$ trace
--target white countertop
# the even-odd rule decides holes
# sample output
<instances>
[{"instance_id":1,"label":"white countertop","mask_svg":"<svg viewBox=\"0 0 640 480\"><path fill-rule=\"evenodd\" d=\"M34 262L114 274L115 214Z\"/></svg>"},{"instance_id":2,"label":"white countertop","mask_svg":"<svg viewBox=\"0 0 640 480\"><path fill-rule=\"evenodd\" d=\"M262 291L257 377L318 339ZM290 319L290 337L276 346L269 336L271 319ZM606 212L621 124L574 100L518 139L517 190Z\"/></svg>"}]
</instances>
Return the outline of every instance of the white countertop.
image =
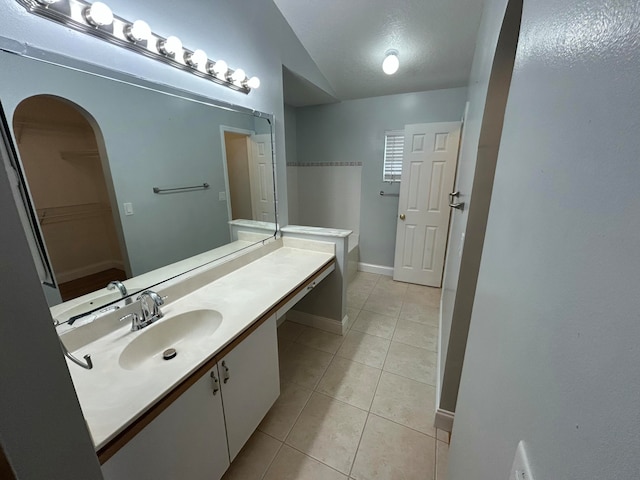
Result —
<instances>
[{"instance_id":1,"label":"white countertop","mask_svg":"<svg viewBox=\"0 0 640 480\"><path fill-rule=\"evenodd\" d=\"M249 326L272 308L329 260L334 257L333 253L295 248L287 244L163 307L164 318L138 332L131 332L129 322L91 343L73 352L78 358L90 353L94 364L93 370L85 370L67 361L83 413L97 450L101 448L183 380L221 350ZM212 308L223 315L222 323L209 339L183 351L177 346L179 355L170 361L154 358L154 363L133 371L125 369L119 365L119 355L132 340L182 312Z\"/></svg>"}]
</instances>

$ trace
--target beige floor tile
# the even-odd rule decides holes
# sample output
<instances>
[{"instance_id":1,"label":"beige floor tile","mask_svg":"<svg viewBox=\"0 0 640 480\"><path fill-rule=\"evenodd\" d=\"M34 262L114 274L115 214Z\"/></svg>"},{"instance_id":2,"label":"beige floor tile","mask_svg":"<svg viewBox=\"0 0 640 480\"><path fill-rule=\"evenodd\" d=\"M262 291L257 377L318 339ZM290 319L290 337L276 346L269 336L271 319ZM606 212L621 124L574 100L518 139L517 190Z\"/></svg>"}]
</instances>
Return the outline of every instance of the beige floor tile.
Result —
<instances>
[{"instance_id":1,"label":"beige floor tile","mask_svg":"<svg viewBox=\"0 0 640 480\"><path fill-rule=\"evenodd\" d=\"M394 480L398 479L411 480L433 480L434 476L435 446L435 439L372 414L368 418L351 475L356 480Z\"/></svg>"},{"instance_id":2,"label":"beige floor tile","mask_svg":"<svg viewBox=\"0 0 640 480\"><path fill-rule=\"evenodd\" d=\"M312 389L317 385L329 364L333 356L329 353L295 343L280 356L280 376L282 382L288 382L297 384L307 388Z\"/></svg>"},{"instance_id":3,"label":"beige floor tile","mask_svg":"<svg viewBox=\"0 0 640 480\"><path fill-rule=\"evenodd\" d=\"M374 274L365 272L357 272L354 278L350 284L351 285L359 287L360 286L367 286L373 288L378 282L381 275Z\"/></svg>"},{"instance_id":4,"label":"beige floor tile","mask_svg":"<svg viewBox=\"0 0 640 480\"><path fill-rule=\"evenodd\" d=\"M338 350L344 339L343 336L328 332L315 328L308 328L297 338L296 342L320 350L333 354Z\"/></svg>"},{"instance_id":5,"label":"beige floor tile","mask_svg":"<svg viewBox=\"0 0 640 480\"><path fill-rule=\"evenodd\" d=\"M304 387L291 383L284 383L281 387L281 391L280 395L259 426L258 429L272 436L279 440L284 441L307 402L311 395L312 391Z\"/></svg>"},{"instance_id":6,"label":"beige floor tile","mask_svg":"<svg viewBox=\"0 0 640 480\"><path fill-rule=\"evenodd\" d=\"M281 325L277 328L278 338L282 338L291 341L295 341L308 327L300 324L288 321L286 321Z\"/></svg>"},{"instance_id":7,"label":"beige floor tile","mask_svg":"<svg viewBox=\"0 0 640 480\"><path fill-rule=\"evenodd\" d=\"M223 477L223 480L230 480L234 479L243 480L258 480L262 479L269 466L275 457L282 444L281 442L257 430L247 442L235 459Z\"/></svg>"},{"instance_id":8,"label":"beige floor tile","mask_svg":"<svg viewBox=\"0 0 640 480\"><path fill-rule=\"evenodd\" d=\"M284 357L285 352L295 343L291 341L280 337L277 338L278 346L278 354L280 363L282 363L282 360Z\"/></svg>"},{"instance_id":9,"label":"beige floor tile","mask_svg":"<svg viewBox=\"0 0 640 480\"><path fill-rule=\"evenodd\" d=\"M408 320L431 325L437 327L439 326L439 308L427 305L417 303L405 300L402 305L399 318L402 320Z\"/></svg>"},{"instance_id":10,"label":"beige floor tile","mask_svg":"<svg viewBox=\"0 0 640 480\"><path fill-rule=\"evenodd\" d=\"M379 378L380 378L381 370L359 363L339 357L335 357L332 361L316 389L316 391L320 392L354 406L368 411L371 405Z\"/></svg>"},{"instance_id":11,"label":"beige floor tile","mask_svg":"<svg viewBox=\"0 0 640 480\"><path fill-rule=\"evenodd\" d=\"M375 368L382 368L390 344L389 340L355 331L352 329L347 334L342 345L336 355L351 360L368 365Z\"/></svg>"},{"instance_id":12,"label":"beige floor tile","mask_svg":"<svg viewBox=\"0 0 640 480\"><path fill-rule=\"evenodd\" d=\"M346 476L308 456L301 453L287 445L283 445L263 480L347 480Z\"/></svg>"},{"instance_id":13,"label":"beige floor tile","mask_svg":"<svg viewBox=\"0 0 640 480\"><path fill-rule=\"evenodd\" d=\"M364 310L362 310L357 320L352 327L353 330L389 339L392 338L396 326L397 320L396 318L371 312Z\"/></svg>"},{"instance_id":14,"label":"beige floor tile","mask_svg":"<svg viewBox=\"0 0 640 480\"><path fill-rule=\"evenodd\" d=\"M369 293L360 291L356 291L348 290L347 293L347 306L350 308L361 309L369 296Z\"/></svg>"},{"instance_id":15,"label":"beige floor tile","mask_svg":"<svg viewBox=\"0 0 640 480\"><path fill-rule=\"evenodd\" d=\"M404 300L420 303L434 307L439 307L441 294L441 289L439 288L428 287L416 285L408 285Z\"/></svg>"},{"instance_id":16,"label":"beige floor tile","mask_svg":"<svg viewBox=\"0 0 640 480\"><path fill-rule=\"evenodd\" d=\"M435 385L437 353L433 352L394 341L391 343L383 369L383 370L421 382L431 385Z\"/></svg>"},{"instance_id":17,"label":"beige floor tile","mask_svg":"<svg viewBox=\"0 0 640 480\"><path fill-rule=\"evenodd\" d=\"M396 326L395 332L392 340L435 352L437 352L438 342L438 328L428 325L406 320L399 320Z\"/></svg>"},{"instance_id":18,"label":"beige floor tile","mask_svg":"<svg viewBox=\"0 0 640 480\"><path fill-rule=\"evenodd\" d=\"M320 394L314 392L287 438L285 443L343 473L348 474L353 463L358 445L367 416L367 412Z\"/></svg>"},{"instance_id":19,"label":"beige floor tile","mask_svg":"<svg viewBox=\"0 0 640 480\"><path fill-rule=\"evenodd\" d=\"M399 282L391 281L380 281L372 290L371 294L376 295L388 295L396 297L402 300L406 293L407 289L407 284Z\"/></svg>"},{"instance_id":20,"label":"beige floor tile","mask_svg":"<svg viewBox=\"0 0 640 480\"><path fill-rule=\"evenodd\" d=\"M447 480L448 458L449 446L446 442L437 441L436 464L436 480Z\"/></svg>"},{"instance_id":21,"label":"beige floor tile","mask_svg":"<svg viewBox=\"0 0 640 480\"><path fill-rule=\"evenodd\" d=\"M433 437L436 437L436 430L433 425L435 414L435 387L387 372L383 372L378 385L370 412Z\"/></svg>"},{"instance_id":22,"label":"beige floor tile","mask_svg":"<svg viewBox=\"0 0 640 480\"><path fill-rule=\"evenodd\" d=\"M402 297L388 294L371 294L368 298L362 307L363 310L398 318L402 305Z\"/></svg>"},{"instance_id":23,"label":"beige floor tile","mask_svg":"<svg viewBox=\"0 0 640 480\"><path fill-rule=\"evenodd\" d=\"M438 429L437 430L437 440L444 442L448 444L450 443L450 433L444 430Z\"/></svg>"},{"instance_id":24,"label":"beige floor tile","mask_svg":"<svg viewBox=\"0 0 640 480\"><path fill-rule=\"evenodd\" d=\"M356 309L349 307L347 307L347 314L349 317L349 321L348 328L352 328L353 325L356 321L361 311L360 309Z\"/></svg>"}]
</instances>

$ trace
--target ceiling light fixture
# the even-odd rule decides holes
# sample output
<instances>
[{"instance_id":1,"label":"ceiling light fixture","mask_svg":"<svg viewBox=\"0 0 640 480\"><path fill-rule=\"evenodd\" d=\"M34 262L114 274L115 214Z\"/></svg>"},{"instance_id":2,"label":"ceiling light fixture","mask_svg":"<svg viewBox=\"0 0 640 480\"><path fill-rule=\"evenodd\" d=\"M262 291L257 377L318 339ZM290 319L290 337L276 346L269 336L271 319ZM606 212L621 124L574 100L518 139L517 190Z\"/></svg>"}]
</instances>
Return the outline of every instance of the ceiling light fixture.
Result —
<instances>
[{"instance_id":1,"label":"ceiling light fixture","mask_svg":"<svg viewBox=\"0 0 640 480\"><path fill-rule=\"evenodd\" d=\"M391 75L397 72L399 68L399 64L398 51L393 49L389 50L385 53L385 58L382 64L382 68L385 74Z\"/></svg>"},{"instance_id":2,"label":"ceiling light fixture","mask_svg":"<svg viewBox=\"0 0 640 480\"><path fill-rule=\"evenodd\" d=\"M130 40L134 42L139 42L146 41L150 38L152 33L150 28L148 24L141 20L135 20L132 24L125 27L124 32L125 36Z\"/></svg>"},{"instance_id":3,"label":"ceiling light fixture","mask_svg":"<svg viewBox=\"0 0 640 480\"><path fill-rule=\"evenodd\" d=\"M208 58L206 52L200 49L198 49L191 53L185 52L184 57L187 64L195 68L197 68L206 65Z\"/></svg>"},{"instance_id":4,"label":"ceiling light fixture","mask_svg":"<svg viewBox=\"0 0 640 480\"><path fill-rule=\"evenodd\" d=\"M96 2L84 9L84 14L87 21L92 25L98 27L103 26L107 26L112 24L114 20L113 14L110 8L105 4L101 2Z\"/></svg>"},{"instance_id":5,"label":"ceiling light fixture","mask_svg":"<svg viewBox=\"0 0 640 480\"><path fill-rule=\"evenodd\" d=\"M245 94L261 86L258 77L248 77L242 68L230 68L228 64L221 60L214 62L209 60L206 53L201 49L192 50L184 47L179 38L175 36L164 37L153 32L147 23L141 20L132 21L115 15L109 7L101 1L79 0L15 0L30 13L100 39L118 47L124 48L176 68Z\"/></svg>"}]
</instances>

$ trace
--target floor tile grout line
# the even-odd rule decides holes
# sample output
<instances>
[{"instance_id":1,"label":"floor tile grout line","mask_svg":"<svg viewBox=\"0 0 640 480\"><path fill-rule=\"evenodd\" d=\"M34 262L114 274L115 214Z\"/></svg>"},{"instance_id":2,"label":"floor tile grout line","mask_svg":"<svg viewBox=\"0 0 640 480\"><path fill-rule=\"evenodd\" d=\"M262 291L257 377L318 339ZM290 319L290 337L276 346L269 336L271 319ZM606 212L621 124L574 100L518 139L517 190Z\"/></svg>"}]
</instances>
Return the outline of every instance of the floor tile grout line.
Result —
<instances>
[{"instance_id":1,"label":"floor tile grout line","mask_svg":"<svg viewBox=\"0 0 640 480\"><path fill-rule=\"evenodd\" d=\"M350 476L317 458L307 453L306 453L292 445L285 443L283 443L283 444L308 458L321 464L340 474L341 475L343 475Z\"/></svg>"},{"instance_id":2,"label":"floor tile grout line","mask_svg":"<svg viewBox=\"0 0 640 480\"><path fill-rule=\"evenodd\" d=\"M406 428L414 432L425 436L438 441L436 435L438 434L431 435L411 427L398 422L392 419L388 418L383 415L370 411L369 414L387 421L396 425L402 427Z\"/></svg>"},{"instance_id":3,"label":"floor tile grout line","mask_svg":"<svg viewBox=\"0 0 640 480\"><path fill-rule=\"evenodd\" d=\"M351 464L347 477L351 477L353 472L353 469L355 465L361 444L363 436L367 426L369 420L370 412L367 412L367 417L366 417L364 425L355 451L354 458Z\"/></svg>"},{"instance_id":4,"label":"floor tile grout line","mask_svg":"<svg viewBox=\"0 0 640 480\"><path fill-rule=\"evenodd\" d=\"M268 473L270 469L282 448L284 444L284 442L280 442L280 445L277 450L276 453L269 463L267 467L264 471L259 480L263 480ZM261 432L270 437L273 438L265 432Z\"/></svg>"}]
</instances>

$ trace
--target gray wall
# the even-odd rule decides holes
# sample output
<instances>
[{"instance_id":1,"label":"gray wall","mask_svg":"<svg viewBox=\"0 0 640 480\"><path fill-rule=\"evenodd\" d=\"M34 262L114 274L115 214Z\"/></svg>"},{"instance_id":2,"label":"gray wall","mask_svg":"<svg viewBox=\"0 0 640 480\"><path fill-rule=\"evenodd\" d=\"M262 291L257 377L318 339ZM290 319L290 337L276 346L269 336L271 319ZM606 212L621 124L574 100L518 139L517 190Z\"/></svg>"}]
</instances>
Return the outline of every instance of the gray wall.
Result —
<instances>
[{"instance_id":1,"label":"gray wall","mask_svg":"<svg viewBox=\"0 0 640 480\"><path fill-rule=\"evenodd\" d=\"M638 133L640 105L640 30L640 4L634 0L606 2L594 0L542 0L524 3L522 29L507 108L454 425L449 462L450 480L506 478L519 440L525 441L536 479L607 479L640 477L640 368L640 318L640 257L638 253L640 197L640 137ZM500 12L504 11L506 0L488 0L487 9L494 19L480 36L479 54L495 45Z\"/></svg>"},{"instance_id":2,"label":"gray wall","mask_svg":"<svg viewBox=\"0 0 640 480\"><path fill-rule=\"evenodd\" d=\"M297 163L297 135L296 108L285 104L284 112L285 134L285 143L287 163ZM287 190L289 217L289 224L296 225L299 221L299 210L298 177L296 168L287 167Z\"/></svg>"},{"instance_id":3,"label":"gray wall","mask_svg":"<svg viewBox=\"0 0 640 480\"><path fill-rule=\"evenodd\" d=\"M378 97L347 101L336 104L296 109L297 129L297 152L298 162L362 162L361 212L360 217L360 262L393 267L394 258L398 197L381 197L378 191L399 192L399 184L390 185L382 182L384 135L385 130L403 129L405 124L454 121L461 120L467 95L467 88L452 89ZM300 192L305 185L299 184Z\"/></svg>"},{"instance_id":4,"label":"gray wall","mask_svg":"<svg viewBox=\"0 0 640 480\"><path fill-rule=\"evenodd\" d=\"M213 58L224 58L232 67L239 66L263 80L260 89L247 95L230 90L134 53L53 23L30 14L14 0L0 0L0 31L3 37L45 49L236 104L275 114L276 152L278 167L278 190L280 194L280 214L283 224L287 224L286 180L284 146L282 64L331 93L331 88L272 1L242 0L231 2L217 0L205 3L198 0L184 0L177 9L171 0L113 0L108 3L117 14L130 19L144 18L158 34L180 36L188 48L204 48ZM2 334L0 338L0 349L10 357L3 357L2 388L3 395L1 436L5 452L19 473L19 478L86 479L99 478L99 471L90 467L95 460L88 447L90 443L80 417L80 408L68 399L74 395L50 324L50 317L24 243L24 236L16 218L2 228L3 262L0 270ZM15 207L11 197L3 194L0 198L0 211L4 220ZM5 170L0 168L0 181L6 182ZM55 405L55 415L50 415L47 405ZM13 356L14 351L22 352L30 357ZM66 442L57 441L63 431ZM44 392L34 391L34 385ZM34 463L34 451L39 457ZM4 185L0 192L8 192ZM0 70L7 68L0 63Z\"/></svg>"}]
</instances>

